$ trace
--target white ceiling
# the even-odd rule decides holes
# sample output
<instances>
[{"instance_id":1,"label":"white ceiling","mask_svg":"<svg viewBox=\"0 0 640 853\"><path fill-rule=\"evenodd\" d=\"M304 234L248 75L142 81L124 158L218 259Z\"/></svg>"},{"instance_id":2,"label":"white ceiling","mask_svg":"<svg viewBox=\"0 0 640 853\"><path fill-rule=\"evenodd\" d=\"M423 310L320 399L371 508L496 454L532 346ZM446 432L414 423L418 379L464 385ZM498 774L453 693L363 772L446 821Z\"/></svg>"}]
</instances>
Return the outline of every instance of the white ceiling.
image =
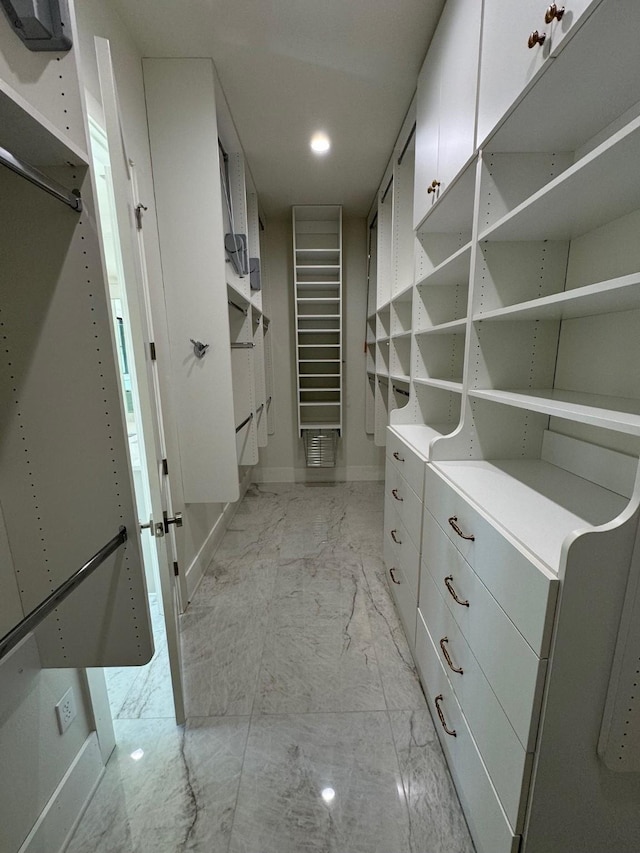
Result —
<instances>
[{"instance_id":1,"label":"white ceiling","mask_svg":"<svg viewBox=\"0 0 640 853\"><path fill-rule=\"evenodd\" d=\"M212 56L234 118L265 213L281 213L293 203L342 203L348 215L365 215L369 209L415 89L416 78L445 0L201 0L112 0L145 56ZM320 159L309 150L309 138L314 130L324 129L332 139L332 151Z\"/></svg>"}]
</instances>

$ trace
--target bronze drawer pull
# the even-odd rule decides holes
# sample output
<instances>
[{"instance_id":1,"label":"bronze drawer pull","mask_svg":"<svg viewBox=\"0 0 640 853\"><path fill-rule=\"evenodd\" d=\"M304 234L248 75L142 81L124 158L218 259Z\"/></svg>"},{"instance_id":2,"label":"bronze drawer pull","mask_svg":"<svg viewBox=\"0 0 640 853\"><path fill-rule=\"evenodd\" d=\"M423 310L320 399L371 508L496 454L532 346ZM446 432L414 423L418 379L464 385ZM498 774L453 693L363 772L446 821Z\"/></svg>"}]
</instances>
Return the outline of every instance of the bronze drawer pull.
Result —
<instances>
[{"instance_id":1,"label":"bronze drawer pull","mask_svg":"<svg viewBox=\"0 0 640 853\"><path fill-rule=\"evenodd\" d=\"M392 489L392 494L394 498L398 501L403 502L403 498L398 496L398 492L397 489Z\"/></svg>"},{"instance_id":2,"label":"bronze drawer pull","mask_svg":"<svg viewBox=\"0 0 640 853\"><path fill-rule=\"evenodd\" d=\"M457 595L452 585L453 577L454 576L450 575L444 578L444 582L449 592L456 602L461 605L469 607L469 601L460 599Z\"/></svg>"},{"instance_id":3,"label":"bronze drawer pull","mask_svg":"<svg viewBox=\"0 0 640 853\"><path fill-rule=\"evenodd\" d=\"M565 8L563 7L559 9L558 8L556 3L552 3L547 9L545 15L545 23L550 24L554 19L561 20L565 12Z\"/></svg>"},{"instance_id":4,"label":"bronze drawer pull","mask_svg":"<svg viewBox=\"0 0 640 853\"><path fill-rule=\"evenodd\" d=\"M457 523L457 516L452 517L448 518L448 522L450 525L461 538L472 541L475 541L475 537L473 534L465 535Z\"/></svg>"},{"instance_id":5,"label":"bronze drawer pull","mask_svg":"<svg viewBox=\"0 0 640 853\"><path fill-rule=\"evenodd\" d=\"M448 735L455 737L457 737L457 732L448 728L445 720L444 715L439 703L444 700L444 696L441 694L434 698L435 704L438 715L443 728Z\"/></svg>"},{"instance_id":6,"label":"bronze drawer pull","mask_svg":"<svg viewBox=\"0 0 640 853\"><path fill-rule=\"evenodd\" d=\"M394 451L393 454L394 459L398 460L397 461L403 462L406 460L405 459L401 457L397 451Z\"/></svg>"},{"instance_id":7,"label":"bronze drawer pull","mask_svg":"<svg viewBox=\"0 0 640 853\"><path fill-rule=\"evenodd\" d=\"M440 182L435 179L434 179L431 184L427 189L427 193L430 194L435 193L437 192L437 188L440 186Z\"/></svg>"},{"instance_id":8,"label":"bronze drawer pull","mask_svg":"<svg viewBox=\"0 0 640 853\"><path fill-rule=\"evenodd\" d=\"M441 650L450 669L454 672L459 674L463 674L463 669L455 666L452 661L447 648L446 645L448 642L448 637L444 637L439 641Z\"/></svg>"},{"instance_id":9,"label":"bronze drawer pull","mask_svg":"<svg viewBox=\"0 0 640 853\"><path fill-rule=\"evenodd\" d=\"M542 46L546 39L546 33L540 34L537 30L532 32L529 36L528 41L528 45L529 49L531 49L538 45Z\"/></svg>"},{"instance_id":10,"label":"bronze drawer pull","mask_svg":"<svg viewBox=\"0 0 640 853\"><path fill-rule=\"evenodd\" d=\"M403 540L399 540L396 535L398 530L394 529L393 528L390 532L391 537L396 544L401 545Z\"/></svg>"},{"instance_id":11,"label":"bronze drawer pull","mask_svg":"<svg viewBox=\"0 0 640 853\"><path fill-rule=\"evenodd\" d=\"M394 573L396 569L394 568L389 568L389 573L391 577L392 582L397 585L400 585L401 583L400 581L396 580Z\"/></svg>"}]
</instances>

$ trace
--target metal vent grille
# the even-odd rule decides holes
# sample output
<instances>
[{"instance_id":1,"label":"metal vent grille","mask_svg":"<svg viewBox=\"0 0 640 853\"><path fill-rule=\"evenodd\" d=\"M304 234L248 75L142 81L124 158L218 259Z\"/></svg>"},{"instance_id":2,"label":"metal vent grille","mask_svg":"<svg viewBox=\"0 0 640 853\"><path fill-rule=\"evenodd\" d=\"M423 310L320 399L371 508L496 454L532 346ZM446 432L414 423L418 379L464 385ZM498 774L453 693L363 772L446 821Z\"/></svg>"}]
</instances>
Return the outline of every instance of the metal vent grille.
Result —
<instances>
[{"instance_id":1,"label":"metal vent grille","mask_svg":"<svg viewBox=\"0 0 640 853\"><path fill-rule=\"evenodd\" d=\"M337 430L303 430L303 438L305 453L307 467L335 467L336 459L336 450L338 433Z\"/></svg>"}]
</instances>

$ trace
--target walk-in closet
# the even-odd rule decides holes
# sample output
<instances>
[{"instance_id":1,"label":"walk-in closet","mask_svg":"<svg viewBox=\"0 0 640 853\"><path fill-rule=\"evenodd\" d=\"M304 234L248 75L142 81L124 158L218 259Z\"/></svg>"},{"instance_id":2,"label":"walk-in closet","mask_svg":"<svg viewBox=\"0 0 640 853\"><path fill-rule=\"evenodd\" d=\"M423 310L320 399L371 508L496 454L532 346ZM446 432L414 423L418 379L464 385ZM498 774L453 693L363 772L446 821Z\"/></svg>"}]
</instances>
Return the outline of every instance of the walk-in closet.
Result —
<instances>
[{"instance_id":1,"label":"walk-in closet","mask_svg":"<svg viewBox=\"0 0 640 853\"><path fill-rule=\"evenodd\" d=\"M639 7L635 0L525 0L509 6L498 0L330 0L318 7L289 0L180 3L176 0L3 0L0 4L0 755L0 852L14 853L636 853L640 847L640 177Z\"/></svg>"}]
</instances>

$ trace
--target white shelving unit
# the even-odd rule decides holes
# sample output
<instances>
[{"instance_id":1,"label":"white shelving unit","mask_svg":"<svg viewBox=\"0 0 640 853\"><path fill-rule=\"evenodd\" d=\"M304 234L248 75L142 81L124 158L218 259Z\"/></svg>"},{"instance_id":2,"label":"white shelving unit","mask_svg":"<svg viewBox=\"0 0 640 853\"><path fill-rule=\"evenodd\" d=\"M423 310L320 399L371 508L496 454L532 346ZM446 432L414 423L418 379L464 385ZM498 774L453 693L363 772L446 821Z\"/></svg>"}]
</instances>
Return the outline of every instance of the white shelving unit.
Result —
<instances>
[{"instance_id":1,"label":"white shelving unit","mask_svg":"<svg viewBox=\"0 0 640 853\"><path fill-rule=\"evenodd\" d=\"M342 211L339 205L293 206L293 244L298 426L299 435L304 438L308 465L329 466L335 463L335 442L342 432Z\"/></svg>"},{"instance_id":2,"label":"white shelving unit","mask_svg":"<svg viewBox=\"0 0 640 853\"><path fill-rule=\"evenodd\" d=\"M0 248L3 282L0 315L2 330L0 444L0 560L0 637L4 637L125 527L127 539L34 630L38 650L33 667L64 668L139 665L151 660L153 647L124 412L112 332L109 296L102 260L88 153L84 110L76 47L65 53L35 53L27 49L4 22L0 30L0 145L17 160L58 184L65 195L79 191L81 211L67 205L15 171L0 165Z\"/></svg>"},{"instance_id":3,"label":"white shelving unit","mask_svg":"<svg viewBox=\"0 0 640 853\"><path fill-rule=\"evenodd\" d=\"M546 49L526 47L528 33L507 45L520 25L543 31L545 10L529 0L510 18L497 0L484 0L479 103L480 144L426 199L417 197L434 165L420 160L435 150L424 135L447 124L430 117L417 133L414 285L401 294L412 306L410 327L394 309L392 283L388 295L378 276L375 323L369 309L368 348L373 351L367 381L408 380L410 395L405 405L397 408L389 390L375 417L388 417L385 556L390 586L416 659L435 722L478 853L564 853L607 849L635 853L640 832L640 695L637 690L640 649L640 472L640 184L638 180L640 109L633 83L640 74L640 59L632 37L640 25L640 10L631 0L578 1L548 25ZM437 79L443 64L436 39L425 64L424 86ZM409 531L414 550L400 548L389 531ZM425 89L422 94L432 109L448 110L449 104ZM378 237L376 269L389 267ZM411 334L409 370L402 368L408 330ZM421 464L425 477L422 491L416 471ZM507 55L517 64L511 77Z\"/></svg>"}]
</instances>

